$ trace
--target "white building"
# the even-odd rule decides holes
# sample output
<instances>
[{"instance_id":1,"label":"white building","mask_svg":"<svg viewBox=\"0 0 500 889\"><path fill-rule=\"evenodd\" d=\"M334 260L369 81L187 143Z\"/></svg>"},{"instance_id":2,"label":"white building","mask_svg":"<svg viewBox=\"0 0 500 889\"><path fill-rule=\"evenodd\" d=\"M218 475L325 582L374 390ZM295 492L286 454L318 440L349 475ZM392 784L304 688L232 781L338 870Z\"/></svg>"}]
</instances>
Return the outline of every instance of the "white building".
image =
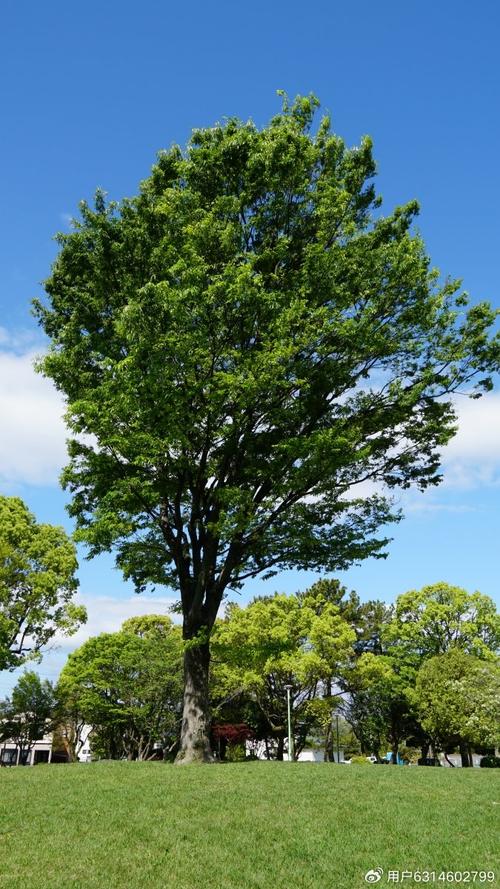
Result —
<instances>
[{"instance_id":1,"label":"white building","mask_svg":"<svg viewBox=\"0 0 500 889\"><path fill-rule=\"evenodd\" d=\"M265 741L247 741L245 745L247 755L254 755L260 760L267 760L267 751ZM324 751L320 749L306 748L298 754L297 761L302 762L324 762ZM334 762L344 762L344 749L334 751ZM268 742L268 746L275 758L277 743L272 741ZM284 760L288 760L288 753L286 748L283 755Z\"/></svg>"},{"instance_id":2,"label":"white building","mask_svg":"<svg viewBox=\"0 0 500 889\"><path fill-rule=\"evenodd\" d=\"M37 740L21 756L21 749L15 741L9 740L0 743L0 766L25 765L35 765L43 763L61 763L67 761L67 756L60 749L53 751L53 733L47 733L42 738ZM77 758L79 762L87 762L91 761L90 736L92 729L91 725L84 725L80 731L80 739L77 748Z\"/></svg>"},{"instance_id":3,"label":"white building","mask_svg":"<svg viewBox=\"0 0 500 889\"><path fill-rule=\"evenodd\" d=\"M0 749L0 764L4 766L9 765L35 765L41 763L50 763L52 760L52 734L47 734L41 739L34 742L30 749L24 751L22 757L20 747L13 741L6 741L1 744Z\"/></svg>"}]
</instances>

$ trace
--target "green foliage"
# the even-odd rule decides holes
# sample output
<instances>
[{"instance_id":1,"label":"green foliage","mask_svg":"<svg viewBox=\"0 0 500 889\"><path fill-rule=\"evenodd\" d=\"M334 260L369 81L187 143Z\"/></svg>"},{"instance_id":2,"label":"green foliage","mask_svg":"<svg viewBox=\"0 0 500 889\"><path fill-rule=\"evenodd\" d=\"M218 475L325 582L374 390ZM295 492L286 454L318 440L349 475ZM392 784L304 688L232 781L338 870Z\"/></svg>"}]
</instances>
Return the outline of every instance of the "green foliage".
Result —
<instances>
[{"instance_id":1,"label":"green foliage","mask_svg":"<svg viewBox=\"0 0 500 889\"><path fill-rule=\"evenodd\" d=\"M407 744L402 744L399 751L400 755L404 761L414 765L418 764L418 761L421 757L421 750L417 747L412 746Z\"/></svg>"},{"instance_id":2,"label":"green foliage","mask_svg":"<svg viewBox=\"0 0 500 889\"><path fill-rule=\"evenodd\" d=\"M464 589L441 582L418 591L410 591L399 596L396 602L394 618L387 628L385 639L388 645L393 645L398 652L418 667L423 658L443 654L456 648L481 658L493 657L500 644L500 616L492 599L478 592L469 593Z\"/></svg>"},{"instance_id":3,"label":"green foliage","mask_svg":"<svg viewBox=\"0 0 500 889\"><path fill-rule=\"evenodd\" d=\"M350 760L351 764L357 765L368 766L372 765L371 761L365 756L361 755L353 755Z\"/></svg>"},{"instance_id":4,"label":"green foliage","mask_svg":"<svg viewBox=\"0 0 500 889\"><path fill-rule=\"evenodd\" d=\"M62 528L38 523L20 498L0 496L0 669L13 669L26 661L39 655L40 651L54 636L57 631L70 636L86 618L85 608L74 604L72 600L79 584L75 576L77 564L75 547Z\"/></svg>"},{"instance_id":5,"label":"green foliage","mask_svg":"<svg viewBox=\"0 0 500 889\"><path fill-rule=\"evenodd\" d=\"M20 677L13 690L11 696L0 703L0 740L5 741L10 740L15 742L18 748L21 762L23 757L32 747L36 740L42 739L51 726L55 702L54 688L48 680L42 680L34 671L25 671Z\"/></svg>"},{"instance_id":6,"label":"green foliage","mask_svg":"<svg viewBox=\"0 0 500 889\"><path fill-rule=\"evenodd\" d=\"M289 567L334 570L383 551L387 538L377 534L379 527L397 518L388 500L378 495L357 497L352 486L368 478L390 487L428 486L439 481L439 452L456 430L451 394L476 380L476 394L491 386L490 374L499 367L499 342L488 335L496 314L485 303L463 310L467 300L456 281L441 285L412 226L418 207L414 201L381 218L372 179L376 170L369 137L351 150L331 129L327 116L312 130L317 99L299 97L261 129L232 118L211 128L194 130L185 153L176 146L162 153L137 197L108 205L99 191L93 208L83 202L73 233L59 235L60 252L46 285L47 303L37 302L34 309L53 346L39 367L66 396L73 438L63 482L72 495L71 512L92 554L115 548L119 566L142 590L148 582L168 584L180 590L187 637L213 624L225 589L238 587L245 578Z\"/></svg>"},{"instance_id":7,"label":"green foliage","mask_svg":"<svg viewBox=\"0 0 500 889\"><path fill-rule=\"evenodd\" d=\"M500 757L495 755L487 755L482 757L480 761L480 768L500 768Z\"/></svg>"},{"instance_id":8,"label":"green foliage","mask_svg":"<svg viewBox=\"0 0 500 889\"><path fill-rule=\"evenodd\" d=\"M376 655L370 652L363 652L354 665L348 668L341 677L341 685L348 693L348 700L345 706L345 715L359 738L364 751L378 753L387 744L395 751L406 736L416 728L415 723L408 699L411 678L402 663L396 657L384 654Z\"/></svg>"},{"instance_id":9,"label":"green foliage","mask_svg":"<svg viewBox=\"0 0 500 889\"><path fill-rule=\"evenodd\" d=\"M223 699L242 692L252 695L268 721L273 735L282 738L287 734L287 685L291 686L290 692L296 753L301 749L312 726L323 726L332 712L332 700L316 700L323 693L323 683L338 673L340 665L352 656L355 633L339 612L339 607L326 597L322 597L317 585L310 596L308 592L295 596L277 595L256 599L244 609L232 604L227 609L225 619L217 623L213 641L213 679L215 696Z\"/></svg>"},{"instance_id":10,"label":"green foliage","mask_svg":"<svg viewBox=\"0 0 500 889\"><path fill-rule=\"evenodd\" d=\"M399 596L393 609L387 609L380 603L369 603L368 622L356 648L359 657L340 677L341 686L350 695L344 711L361 741L363 749L377 751L388 742L393 751L407 736L424 745L432 739L437 740L436 728L429 719L421 718L423 710L416 704L415 685L419 668L433 656L448 652L463 652L486 659L493 659L500 640L500 619L493 600L478 592L472 593L444 582L415 591L409 591ZM481 731L478 726L475 736L476 743L480 743ZM444 706L442 716L445 724L448 710ZM451 731L446 738L459 737ZM470 701L475 698L471 691ZM479 711L482 705L477 701Z\"/></svg>"},{"instance_id":11,"label":"green foliage","mask_svg":"<svg viewBox=\"0 0 500 889\"><path fill-rule=\"evenodd\" d=\"M91 741L93 752L109 758L118 758L122 756L145 758L152 755L155 743L160 743L165 750L176 743L179 725L179 708L182 695L182 642L179 628L174 626L168 617L152 615L126 620L119 632L91 638L70 655L60 677L57 688L62 712L71 718L83 720L93 726Z\"/></svg>"},{"instance_id":12,"label":"green foliage","mask_svg":"<svg viewBox=\"0 0 500 889\"><path fill-rule=\"evenodd\" d=\"M225 760L228 762L244 762L246 759L246 751L245 746L242 742L237 744L232 744L228 745L225 756Z\"/></svg>"},{"instance_id":13,"label":"green foliage","mask_svg":"<svg viewBox=\"0 0 500 889\"><path fill-rule=\"evenodd\" d=\"M414 698L423 728L443 745L457 739L481 746L497 746L500 742L500 665L498 661L489 660L484 661L455 647L444 654L438 655L425 662L418 673L414 694Z\"/></svg>"}]
</instances>

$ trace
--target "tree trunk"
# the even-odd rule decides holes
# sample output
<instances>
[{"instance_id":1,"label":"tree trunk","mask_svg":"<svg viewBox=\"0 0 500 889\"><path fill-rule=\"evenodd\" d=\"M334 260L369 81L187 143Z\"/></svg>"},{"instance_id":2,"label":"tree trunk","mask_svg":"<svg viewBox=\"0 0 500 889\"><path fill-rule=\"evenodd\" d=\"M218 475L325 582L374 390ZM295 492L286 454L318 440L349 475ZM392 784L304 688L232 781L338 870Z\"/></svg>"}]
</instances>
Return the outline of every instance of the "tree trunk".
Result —
<instances>
[{"instance_id":1,"label":"tree trunk","mask_svg":"<svg viewBox=\"0 0 500 889\"><path fill-rule=\"evenodd\" d=\"M211 749L209 736L210 722L209 689L208 688L210 655L209 642L199 644L189 644L184 653L184 677L185 681L183 711L180 742L180 748L175 760L176 764L203 763L216 762Z\"/></svg>"},{"instance_id":2,"label":"tree trunk","mask_svg":"<svg viewBox=\"0 0 500 889\"><path fill-rule=\"evenodd\" d=\"M277 746L276 759L279 761L283 761L284 757L284 739L283 737L279 737L277 742Z\"/></svg>"},{"instance_id":3,"label":"tree trunk","mask_svg":"<svg viewBox=\"0 0 500 889\"><path fill-rule=\"evenodd\" d=\"M331 724L327 724L325 735L324 752L324 762L330 762L334 761L333 742L333 734Z\"/></svg>"},{"instance_id":4,"label":"tree trunk","mask_svg":"<svg viewBox=\"0 0 500 889\"><path fill-rule=\"evenodd\" d=\"M464 741L461 741L459 746L461 758L461 763L464 768L470 767L469 753L467 745Z\"/></svg>"}]
</instances>

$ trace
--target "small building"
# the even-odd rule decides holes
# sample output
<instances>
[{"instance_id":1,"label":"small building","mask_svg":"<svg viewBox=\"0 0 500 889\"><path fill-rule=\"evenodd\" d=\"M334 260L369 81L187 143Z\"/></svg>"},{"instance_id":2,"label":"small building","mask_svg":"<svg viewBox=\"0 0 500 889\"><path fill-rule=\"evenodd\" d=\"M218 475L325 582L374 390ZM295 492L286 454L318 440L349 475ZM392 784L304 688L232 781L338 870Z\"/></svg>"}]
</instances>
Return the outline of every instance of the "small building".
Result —
<instances>
[{"instance_id":1,"label":"small building","mask_svg":"<svg viewBox=\"0 0 500 889\"><path fill-rule=\"evenodd\" d=\"M0 766L33 765L44 763L63 763L68 762L68 754L59 746L54 747L54 736L53 732L49 732L33 743L24 751L15 740L7 740L0 743ZM77 760L82 763L91 761L90 736L93 727L85 724L81 729L79 735L79 742L77 750Z\"/></svg>"},{"instance_id":2,"label":"small building","mask_svg":"<svg viewBox=\"0 0 500 889\"><path fill-rule=\"evenodd\" d=\"M1 743L0 750L0 765L4 766L19 765L36 765L42 763L50 763L52 760L52 734L47 734L40 739L34 742L28 749L21 752L21 748L13 741L7 741Z\"/></svg>"},{"instance_id":3,"label":"small building","mask_svg":"<svg viewBox=\"0 0 500 889\"><path fill-rule=\"evenodd\" d=\"M268 760L268 751L271 755L271 758L276 759L277 742L273 741L269 742L261 741L247 741L245 746L247 755L252 755L261 760ZM297 761L302 762L324 762L324 753L323 749L305 748L298 754ZM344 749L334 750L334 762L344 762ZM285 743L285 750L283 754L284 761L288 760L288 754Z\"/></svg>"}]
</instances>

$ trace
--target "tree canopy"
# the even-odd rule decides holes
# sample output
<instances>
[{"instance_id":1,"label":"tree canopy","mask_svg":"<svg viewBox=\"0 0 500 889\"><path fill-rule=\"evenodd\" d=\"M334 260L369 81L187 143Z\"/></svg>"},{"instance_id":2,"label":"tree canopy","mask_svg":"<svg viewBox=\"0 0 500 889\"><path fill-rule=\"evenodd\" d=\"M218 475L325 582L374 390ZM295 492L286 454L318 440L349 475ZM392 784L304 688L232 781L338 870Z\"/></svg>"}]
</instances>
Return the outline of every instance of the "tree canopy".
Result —
<instances>
[{"instance_id":1,"label":"tree canopy","mask_svg":"<svg viewBox=\"0 0 500 889\"><path fill-rule=\"evenodd\" d=\"M470 593L462 588L441 582L418 590L411 590L397 597L393 620L388 624L385 634L387 646L397 649L398 654L412 659L417 666L425 658L446 653L455 647L478 657L493 657L500 645L500 616L492 599L479 592Z\"/></svg>"},{"instance_id":2,"label":"tree canopy","mask_svg":"<svg viewBox=\"0 0 500 889\"><path fill-rule=\"evenodd\" d=\"M61 673L57 688L59 703L60 721L64 723L64 717L81 722L85 721L93 726L92 743L93 749L108 757L121 756L144 759L152 755L156 744L163 749L175 746L178 736L182 695L182 642L179 628L174 626L169 618L158 614L126 620L119 632L92 637L70 655Z\"/></svg>"},{"instance_id":3,"label":"tree canopy","mask_svg":"<svg viewBox=\"0 0 500 889\"><path fill-rule=\"evenodd\" d=\"M498 659L485 661L454 647L446 653L435 656L424 663L419 671L413 696L424 728L443 745L458 740L478 745L495 747L500 744L500 666Z\"/></svg>"},{"instance_id":4,"label":"tree canopy","mask_svg":"<svg viewBox=\"0 0 500 889\"><path fill-rule=\"evenodd\" d=\"M342 664L352 656L355 632L341 615L338 607L313 588L311 595L293 596L277 595L257 599L244 608L233 605L228 608L225 619L217 623L214 636L213 690L216 696L224 698L244 692L254 699L268 722L271 736L277 740L280 759L283 753L283 742L287 732L287 684L289 687L295 739L294 750L296 754L303 748L310 728L321 717L319 699L324 699L323 709L330 718L332 706L331 698L324 696L325 687L338 673Z\"/></svg>"},{"instance_id":5,"label":"tree canopy","mask_svg":"<svg viewBox=\"0 0 500 889\"><path fill-rule=\"evenodd\" d=\"M12 692L11 696L0 703L0 741L12 741L16 743L19 762L23 763L36 741L43 738L46 733L52 728L52 720L55 702L55 696L52 684L47 680L43 680L33 671L25 671L19 678Z\"/></svg>"},{"instance_id":6,"label":"tree canopy","mask_svg":"<svg viewBox=\"0 0 500 889\"><path fill-rule=\"evenodd\" d=\"M149 583L165 583L180 591L185 637L200 643L187 649L183 759L208 758L208 641L223 595L250 577L287 568L334 570L382 553L388 537L377 529L398 517L386 496L357 494L357 484L371 479L389 489L438 483L440 451L456 430L451 396L459 389L487 390L499 365L500 342L488 334L496 314L485 302L469 307L457 281L441 282L412 226L419 206L413 201L382 217L372 180L376 170L369 137L351 150L333 133L327 116L312 130L317 99L300 97L291 103L284 97L282 111L264 128L232 118L211 128L195 129L185 152L178 147L162 152L138 196L115 204L98 191L93 208L83 201L72 233L59 235L60 251L46 284L47 301L37 301L34 309L53 346L40 366L68 399L68 422L73 433L64 483L72 495L71 512L92 555L114 548L119 565L141 590Z\"/></svg>"},{"instance_id":7,"label":"tree canopy","mask_svg":"<svg viewBox=\"0 0 500 889\"><path fill-rule=\"evenodd\" d=\"M14 669L30 658L36 657L58 631L70 636L86 618L85 608L72 602L78 586L76 577L77 563L75 546L62 528L38 523L20 498L0 496L0 669Z\"/></svg>"}]
</instances>

